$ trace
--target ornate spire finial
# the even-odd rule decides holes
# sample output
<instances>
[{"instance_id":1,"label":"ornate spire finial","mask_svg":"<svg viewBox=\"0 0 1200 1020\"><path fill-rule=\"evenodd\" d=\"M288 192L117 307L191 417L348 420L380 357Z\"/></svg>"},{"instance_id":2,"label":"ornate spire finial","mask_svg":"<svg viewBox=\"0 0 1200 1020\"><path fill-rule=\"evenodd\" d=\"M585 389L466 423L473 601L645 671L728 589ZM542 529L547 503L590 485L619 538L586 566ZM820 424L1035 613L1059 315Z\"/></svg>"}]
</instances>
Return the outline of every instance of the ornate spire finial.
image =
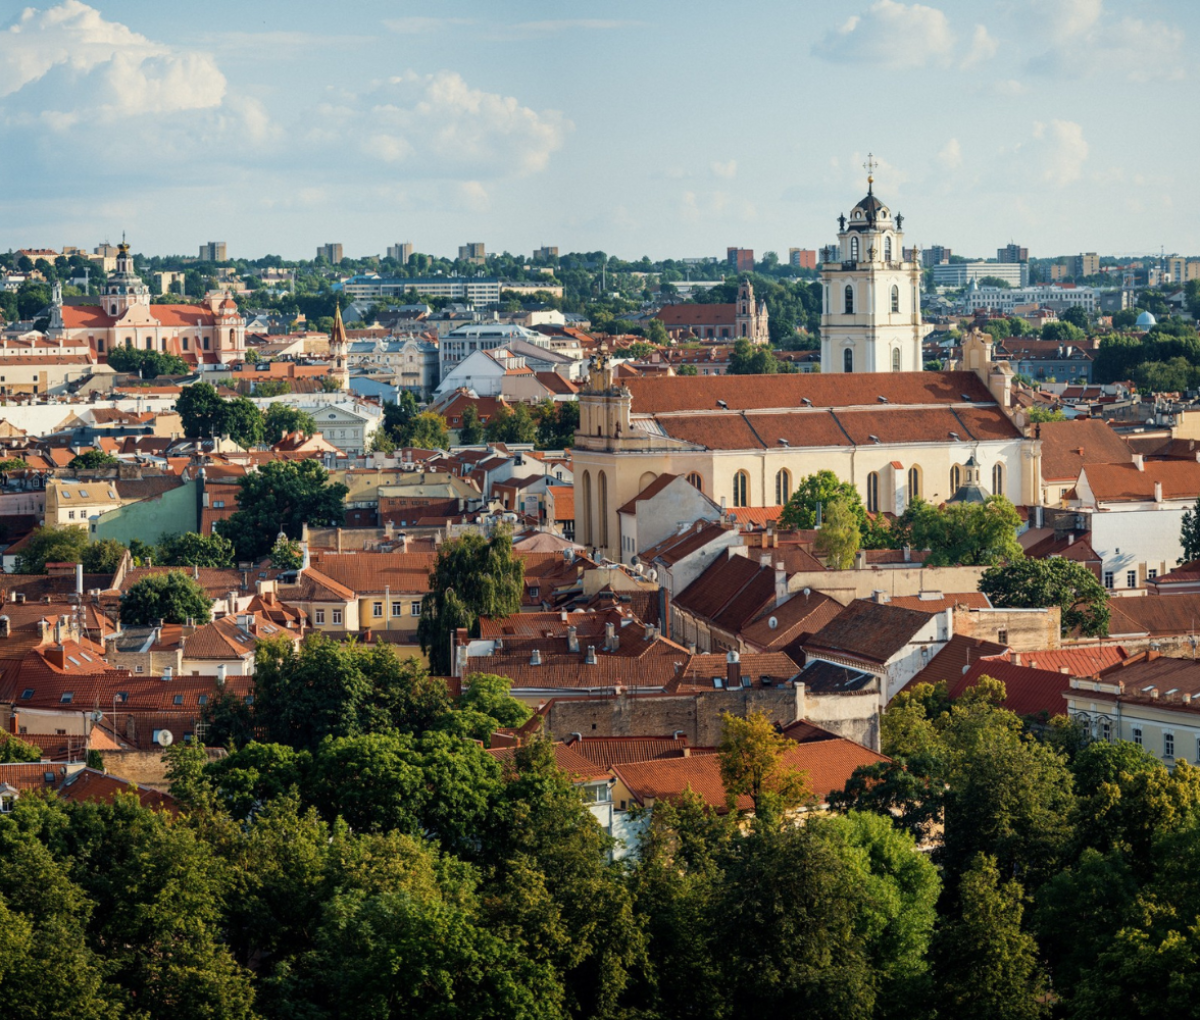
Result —
<instances>
[{"instance_id":1,"label":"ornate spire finial","mask_svg":"<svg viewBox=\"0 0 1200 1020\"><path fill-rule=\"evenodd\" d=\"M868 179L869 193L873 193L873 175L879 164L877 160L873 157L873 153L868 153L867 159L863 164L864 169L868 171Z\"/></svg>"}]
</instances>

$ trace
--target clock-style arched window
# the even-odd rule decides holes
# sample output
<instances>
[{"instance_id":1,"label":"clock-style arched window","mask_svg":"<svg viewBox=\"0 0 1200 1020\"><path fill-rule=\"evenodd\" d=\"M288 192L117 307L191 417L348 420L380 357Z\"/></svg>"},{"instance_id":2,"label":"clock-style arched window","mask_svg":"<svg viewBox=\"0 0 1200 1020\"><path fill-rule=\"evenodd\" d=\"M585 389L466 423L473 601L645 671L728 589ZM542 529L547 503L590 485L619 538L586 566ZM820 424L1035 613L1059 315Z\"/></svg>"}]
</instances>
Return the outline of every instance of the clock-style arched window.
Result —
<instances>
[{"instance_id":1,"label":"clock-style arched window","mask_svg":"<svg viewBox=\"0 0 1200 1020\"><path fill-rule=\"evenodd\" d=\"M733 505L736 507L745 507L749 505L748 498L748 489L749 477L747 472L743 471L738 471L733 478Z\"/></svg>"}]
</instances>

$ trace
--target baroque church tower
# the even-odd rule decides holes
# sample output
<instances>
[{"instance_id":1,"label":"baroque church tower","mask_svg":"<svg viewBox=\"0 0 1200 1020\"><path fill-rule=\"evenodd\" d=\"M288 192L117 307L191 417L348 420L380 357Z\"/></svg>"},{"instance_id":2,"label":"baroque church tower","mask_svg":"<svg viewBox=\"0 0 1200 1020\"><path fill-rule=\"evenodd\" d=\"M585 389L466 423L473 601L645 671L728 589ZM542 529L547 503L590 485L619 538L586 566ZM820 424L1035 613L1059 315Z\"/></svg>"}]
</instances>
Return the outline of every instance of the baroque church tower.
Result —
<instances>
[{"instance_id":1,"label":"baroque church tower","mask_svg":"<svg viewBox=\"0 0 1200 1020\"><path fill-rule=\"evenodd\" d=\"M914 247L911 261L904 261L902 215L892 216L890 211L873 193L874 160L868 157L868 194L852 209L849 217L839 216L838 244L822 267L823 309L821 324L821 371L827 373L917 371L923 370L920 306L920 252Z\"/></svg>"},{"instance_id":2,"label":"baroque church tower","mask_svg":"<svg viewBox=\"0 0 1200 1020\"><path fill-rule=\"evenodd\" d=\"M348 392L350 388L350 377L348 364L349 346L349 341L340 311L340 304L336 308L333 327L330 335L331 375L338 383L341 389Z\"/></svg>"}]
</instances>

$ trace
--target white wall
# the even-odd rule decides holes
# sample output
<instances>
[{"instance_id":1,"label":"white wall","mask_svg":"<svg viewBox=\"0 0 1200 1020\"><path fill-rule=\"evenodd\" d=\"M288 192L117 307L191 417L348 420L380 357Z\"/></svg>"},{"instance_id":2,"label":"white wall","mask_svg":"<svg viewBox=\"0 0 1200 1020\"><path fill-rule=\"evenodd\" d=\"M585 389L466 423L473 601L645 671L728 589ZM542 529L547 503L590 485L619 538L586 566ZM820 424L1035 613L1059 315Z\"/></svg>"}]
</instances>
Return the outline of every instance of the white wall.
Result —
<instances>
[{"instance_id":1,"label":"white wall","mask_svg":"<svg viewBox=\"0 0 1200 1020\"><path fill-rule=\"evenodd\" d=\"M1090 539L1093 548L1103 561L1103 571L1114 573L1114 587L1119 590L1127 587L1126 575L1129 570L1136 570L1138 586L1144 583L1147 569L1155 569L1160 574L1174 568L1183 553L1180 536L1183 513L1193 505L1174 502L1154 504L1132 504L1127 508L1116 508L1090 512L1086 510L1091 527Z\"/></svg>"}]
</instances>

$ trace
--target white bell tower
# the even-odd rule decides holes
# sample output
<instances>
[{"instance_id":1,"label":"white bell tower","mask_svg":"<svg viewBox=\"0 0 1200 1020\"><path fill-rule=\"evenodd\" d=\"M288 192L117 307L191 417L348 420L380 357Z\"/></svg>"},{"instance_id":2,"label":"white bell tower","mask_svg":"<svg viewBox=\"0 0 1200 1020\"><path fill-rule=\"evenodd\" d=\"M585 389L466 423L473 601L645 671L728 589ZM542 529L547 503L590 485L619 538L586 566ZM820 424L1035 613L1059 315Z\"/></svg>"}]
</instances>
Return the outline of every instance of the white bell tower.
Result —
<instances>
[{"instance_id":1,"label":"white bell tower","mask_svg":"<svg viewBox=\"0 0 1200 1020\"><path fill-rule=\"evenodd\" d=\"M870 154L864 166L868 173L868 194L852 210L849 217L839 216L838 246L832 253L837 260L822 265L823 309L821 324L821 367L822 373L912 371L922 371L920 296L921 274L919 252L914 246L912 261L904 261L902 215L892 216L889 209L873 194L873 174L877 164Z\"/></svg>"}]
</instances>

